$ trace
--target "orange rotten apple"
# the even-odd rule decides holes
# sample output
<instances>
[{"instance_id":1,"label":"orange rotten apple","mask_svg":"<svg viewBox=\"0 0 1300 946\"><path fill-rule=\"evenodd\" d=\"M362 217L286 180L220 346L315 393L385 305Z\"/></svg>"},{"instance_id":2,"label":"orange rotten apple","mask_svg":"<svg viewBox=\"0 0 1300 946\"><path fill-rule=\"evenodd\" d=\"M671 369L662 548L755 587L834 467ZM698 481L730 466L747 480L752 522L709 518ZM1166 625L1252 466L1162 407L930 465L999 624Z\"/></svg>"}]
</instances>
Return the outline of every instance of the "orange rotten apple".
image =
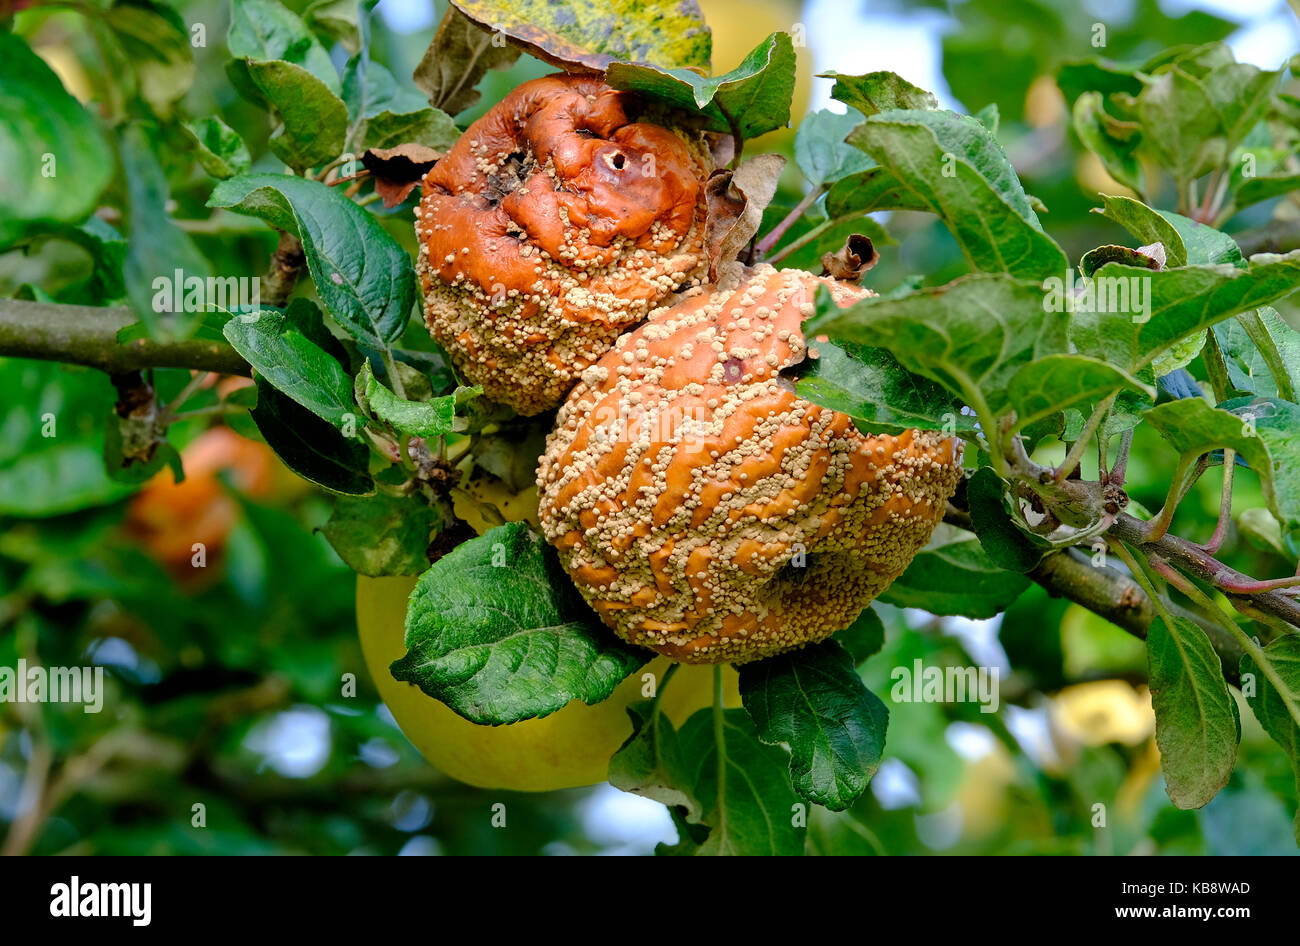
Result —
<instances>
[{"instance_id":1,"label":"orange rotten apple","mask_svg":"<svg viewBox=\"0 0 1300 946\"><path fill-rule=\"evenodd\" d=\"M195 584L216 577L217 569L197 569L192 565L196 544L201 544L210 560L219 558L238 516L238 504L222 484L219 474L228 473L238 490L253 498L264 498L275 490L278 466L267 445L247 439L223 426L204 431L181 451L186 478L180 483L174 482L171 470L164 470L151 479L129 502L124 524L126 531L179 581Z\"/></svg>"},{"instance_id":2,"label":"orange rotten apple","mask_svg":"<svg viewBox=\"0 0 1300 946\"><path fill-rule=\"evenodd\" d=\"M703 182L713 165L702 137L661 123L668 119L649 113L635 114L642 106L636 95L607 88L599 77L555 75L524 83L471 125L422 180L422 199L415 212L426 323L468 381L483 386L485 395L528 416L557 406L583 370L607 351L616 338L674 292L701 279L705 271Z\"/></svg>"},{"instance_id":3,"label":"orange rotten apple","mask_svg":"<svg viewBox=\"0 0 1300 946\"><path fill-rule=\"evenodd\" d=\"M897 436L861 434L847 415L801 400L781 371L811 355L800 327L822 283L841 307L870 294L867 290L800 271L730 265L715 286L690 290L678 304L657 310L588 370L560 410L539 467L541 528L586 600L621 638L685 663L744 663L816 642L849 625L869 602L895 579L928 540L960 478L961 443L932 431L908 430Z\"/></svg>"}]
</instances>

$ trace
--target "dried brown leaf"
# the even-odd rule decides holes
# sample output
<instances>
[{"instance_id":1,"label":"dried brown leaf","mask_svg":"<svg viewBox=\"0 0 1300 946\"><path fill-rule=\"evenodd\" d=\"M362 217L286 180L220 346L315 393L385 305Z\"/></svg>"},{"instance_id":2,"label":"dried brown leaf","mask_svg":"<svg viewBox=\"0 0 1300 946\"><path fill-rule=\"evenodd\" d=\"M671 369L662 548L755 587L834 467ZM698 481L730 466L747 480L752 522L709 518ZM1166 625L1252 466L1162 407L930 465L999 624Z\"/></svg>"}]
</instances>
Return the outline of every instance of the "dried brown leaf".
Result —
<instances>
[{"instance_id":1,"label":"dried brown leaf","mask_svg":"<svg viewBox=\"0 0 1300 946\"><path fill-rule=\"evenodd\" d=\"M706 248L709 254L709 277L715 280L720 265L737 259L758 230L764 210L774 196L785 158L774 154L762 154L743 162L736 170L717 170L706 183L705 191L708 208L705 233Z\"/></svg>"},{"instance_id":2,"label":"dried brown leaf","mask_svg":"<svg viewBox=\"0 0 1300 946\"><path fill-rule=\"evenodd\" d=\"M407 143L384 149L376 148L368 149L362 156L362 164L370 173L374 181L375 190L381 197L385 207L391 208L401 203L420 182L424 176L442 156L441 152L418 143Z\"/></svg>"},{"instance_id":3,"label":"dried brown leaf","mask_svg":"<svg viewBox=\"0 0 1300 946\"><path fill-rule=\"evenodd\" d=\"M840 249L832 253L828 252L822 256L823 274L839 280L855 283L859 282L863 274L875 266L879 260L879 255L869 238L861 234L854 233L849 235Z\"/></svg>"},{"instance_id":4,"label":"dried brown leaf","mask_svg":"<svg viewBox=\"0 0 1300 946\"><path fill-rule=\"evenodd\" d=\"M481 27L454 6L450 6L443 18L430 45L414 71L414 83L429 99L432 106L452 115L473 106L481 98L477 84L490 69L506 69L516 61L520 53L518 48L506 42L503 34Z\"/></svg>"}]
</instances>

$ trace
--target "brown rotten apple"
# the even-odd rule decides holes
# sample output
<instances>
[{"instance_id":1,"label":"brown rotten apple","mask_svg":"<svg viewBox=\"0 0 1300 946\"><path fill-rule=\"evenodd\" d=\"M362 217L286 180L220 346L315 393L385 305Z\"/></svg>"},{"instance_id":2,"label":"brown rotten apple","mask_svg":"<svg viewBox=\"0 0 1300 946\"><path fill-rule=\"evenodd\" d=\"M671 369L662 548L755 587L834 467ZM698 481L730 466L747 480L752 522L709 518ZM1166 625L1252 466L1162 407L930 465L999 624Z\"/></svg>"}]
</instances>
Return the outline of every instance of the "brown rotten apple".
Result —
<instances>
[{"instance_id":1,"label":"brown rotten apple","mask_svg":"<svg viewBox=\"0 0 1300 946\"><path fill-rule=\"evenodd\" d=\"M909 430L897 436L861 434L847 415L799 399L780 371L812 355L800 328L820 283L844 306L870 292L803 272L731 265L716 286L691 289L677 305L657 309L642 326L620 337L611 351L586 371L560 410L539 467L540 524L583 596L621 638L687 663L743 663L815 642L850 624L867 604L899 575L932 533L960 476L960 443L931 431Z\"/></svg>"},{"instance_id":2,"label":"brown rotten apple","mask_svg":"<svg viewBox=\"0 0 1300 946\"><path fill-rule=\"evenodd\" d=\"M469 381L482 385L487 396L531 415L557 406L582 371L603 355L622 331L637 323L674 292L700 279L705 271L703 182L711 168L708 151L699 136L628 115L639 104L631 94L609 89L597 76L553 76L526 82L477 120L424 178L422 200L416 211L420 270L427 325Z\"/></svg>"}]
</instances>

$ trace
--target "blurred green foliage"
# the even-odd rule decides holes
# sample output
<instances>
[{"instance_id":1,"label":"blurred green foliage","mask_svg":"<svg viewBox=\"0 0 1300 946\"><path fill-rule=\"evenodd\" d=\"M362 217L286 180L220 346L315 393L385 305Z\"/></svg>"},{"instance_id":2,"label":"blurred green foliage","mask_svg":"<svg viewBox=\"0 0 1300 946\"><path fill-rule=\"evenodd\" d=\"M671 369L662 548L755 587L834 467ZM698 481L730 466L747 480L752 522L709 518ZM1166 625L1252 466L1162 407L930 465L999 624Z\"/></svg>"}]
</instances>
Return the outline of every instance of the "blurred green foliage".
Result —
<instances>
[{"instance_id":1,"label":"blurred green foliage","mask_svg":"<svg viewBox=\"0 0 1300 946\"><path fill-rule=\"evenodd\" d=\"M0 666L101 664L108 672L104 712L86 715L77 705L0 705L0 815L17 850L103 854L420 853L506 854L649 850L653 838L619 836L600 812L606 789L529 796L467 788L430 769L395 726L365 672L355 632L353 574L317 532L330 512L321 495L303 488L246 496L229 470L218 478L217 493L233 501L224 546L211 549L202 581L179 583L127 527L132 489L106 476L101 421L113 402L112 387L98 372L7 359L0 366ZM883 695L896 665L983 665L1009 658L1000 710L986 715L973 704L893 703L884 765L870 789L845 813L814 809L808 844L817 853L1296 853L1289 822L1298 800L1289 764L1243 709L1242 762L1227 789L1201 811L1177 811L1167 802L1149 738L1086 745L1054 724L1052 696L1065 687L1107 678L1141 686L1146 665L1141 644L1082 609L1030 586L1003 617L996 638L915 612L882 607L888 636L883 651L864 666L868 687ZM1070 2L970 0L957 6L943 42L943 71L954 95L971 113L995 103L1001 118L998 134L1029 192L1050 208L1049 227L1071 258L1123 236L1117 225L1093 213L1097 192L1079 176L1085 158L1051 79L1062 60L1092 56L1092 15ZM176 124L162 124L158 149L178 220L201 221L186 232L216 272L259 272L276 242L258 221L203 208L213 184L194 160L194 143ZM280 171L268 147L265 115L238 96L224 70L225 0L175 2L186 22L206 25L207 45L194 47L194 83L179 106L192 115L218 116L248 144L253 170ZM890 241L867 283L883 293L919 274L929 286L944 283L967 268L954 238L930 216L899 212L887 224ZM85 302L90 256L76 241L51 239L0 257L0 294ZM1109 25L1106 56L1137 62L1165 47L1221 39L1234 25L1209 13L1167 14L1155 0L1140 0L1125 22ZM101 36L70 9L43 9L20 15L18 29L76 64L89 91L114 88ZM1128 487L1136 503L1159 508L1175 456L1145 427L1133 446ZM400 79L410 75L432 31L398 35L376 19L371 54ZM1203 477L1179 512L1179 533L1203 541L1212 531L1219 503L1217 479ZM456 117L462 127L517 84L551 69L526 55L508 70L486 74L481 104ZM1285 558L1263 543L1232 542L1223 560L1248 574L1276 574ZM803 195L791 172L766 218L778 222ZM216 421L202 416L173 428L180 449ZM409 215L381 215L389 232L413 249ZM159 370L154 379L161 393L174 394L188 379L186 372ZM1237 511L1263 503L1252 480L1238 484ZM116 102L108 91L92 96L124 116L141 106ZM493 828L491 805L507 804L508 828ZM1264 220L1272 205L1260 205L1235 224ZM644 803L649 831L671 835ZM1098 803L1106 806L1106 831L1092 826ZM55 437L41 435L46 414L58 419ZM216 395L202 391L190 407L215 405ZM1038 451L1048 457L1063 447L1048 439ZM194 827L195 805L204 806L205 828ZM103 203L119 207L124 195L110 190Z\"/></svg>"}]
</instances>

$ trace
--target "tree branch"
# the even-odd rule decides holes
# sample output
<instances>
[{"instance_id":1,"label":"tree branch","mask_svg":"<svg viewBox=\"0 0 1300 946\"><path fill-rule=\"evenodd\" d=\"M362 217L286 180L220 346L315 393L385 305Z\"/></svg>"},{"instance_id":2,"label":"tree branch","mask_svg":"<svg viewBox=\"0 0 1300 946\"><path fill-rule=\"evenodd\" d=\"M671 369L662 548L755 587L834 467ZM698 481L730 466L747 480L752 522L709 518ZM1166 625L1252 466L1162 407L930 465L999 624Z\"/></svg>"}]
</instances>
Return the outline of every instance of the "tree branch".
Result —
<instances>
[{"instance_id":1,"label":"tree branch","mask_svg":"<svg viewBox=\"0 0 1300 946\"><path fill-rule=\"evenodd\" d=\"M1259 612L1278 619L1300 629L1300 600L1284 591L1259 589L1257 580L1236 571L1216 559L1202 547L1177 536L1165 534L1153 539L1150 524L1121 511L1129 498L1116 484L1073 480L1057 483L1051 470L1034 463L1025 453L1018 438L1007 461L1012 465L1014 476L1038 492L1045 506L1068 524L1083 527L1110 515L1111 523L1106 529L1106 534L1140 550L1146 556L1155 555L1187 574L1205 581L1225 594L1236 609L1244 613ZM1171 502L1186 490L1171 490ZM1175 474L1176 484L1181 475Z\"/></svg>"},{"instance_id":2,"label":"tree branch","mask_svg":"<svg viewBox=\"0 0 1300 946\"><path fill-rule=\"evenodd\" d=\"M124 344L117 340L118 332L137 321L131 311L125 307L109 308L43 303L0 298L0 355L54 361L91 367L113 374L122 374L149 368L169 367L248 376L251 367L227 342L208 339L164 340L143 338Z\"/></svg>"},{"instance_id":3,"label":"tree branch","mask_svg":"<svg viewBox=\"0 0 1300 946\"><path fill-rule=\"evenodd\" d=\"M1144 590L1129 576L1109 566L1095 566L1087 555L1072 547L1049 553L1027 576L1054 597L1064 598L1109 621L1133 636L1145 641L1148 629L1158 615L1156 607ZM1220 658L1225 676L1234 686L1239 680L1239 666L1243 652L1239 643L1212 621L1171 601L1166 601L1165 606L1170 612L1193 622L1205 632ZM968 531L974 531L969 512L950 505L943 521Z\"/></svg>"},{"instance_id":4,"label":"tree branch","mask_svg":"<svg viewBox=\"0 0 1300 946\"><path fill-rule=\"evenodd\" d=\"M792 225L805 214L825 190L825 186L821 185L811 189L804 197L771 231L759 240L755 248L756 258L759 262L775 245Z\"/></svg>"},{"instance_id":5,"label":"tree branch","mask_svg":"<svg viewBox=\"0 0 1300 946\"><path fill-rule=\"evenodd\" d=\"M1136 547L1148 555L1153 554L1175 566L1181 571L1201 579L1224 592L1236 608L1239 601L1249 607L1277 618L1295 627L1300 627L1300 601L1293 596L1280 591L1263 591L1251 593L1233 593L1224 586L1248 586L1256 581L1220 562L1202 547L1172 534L1167 533L1157 540L1150 542L1143 541L1146 531L1144 522L1122 512L1108 531L1111 535Z\"/></svg>"},{"instance_id":6,"label":"tree branch","mask_svg":"<svg viewBox=\"0 0 1300 946\"><path fill-rule=\"evenodd\" d=\"M261 301L265 304L281 309L286 303L294 288L305 262L305 256L302 243L297 237L281 230L276 250L272 254L268 271L261 281Z\"/></svg>"}]
</instances>

